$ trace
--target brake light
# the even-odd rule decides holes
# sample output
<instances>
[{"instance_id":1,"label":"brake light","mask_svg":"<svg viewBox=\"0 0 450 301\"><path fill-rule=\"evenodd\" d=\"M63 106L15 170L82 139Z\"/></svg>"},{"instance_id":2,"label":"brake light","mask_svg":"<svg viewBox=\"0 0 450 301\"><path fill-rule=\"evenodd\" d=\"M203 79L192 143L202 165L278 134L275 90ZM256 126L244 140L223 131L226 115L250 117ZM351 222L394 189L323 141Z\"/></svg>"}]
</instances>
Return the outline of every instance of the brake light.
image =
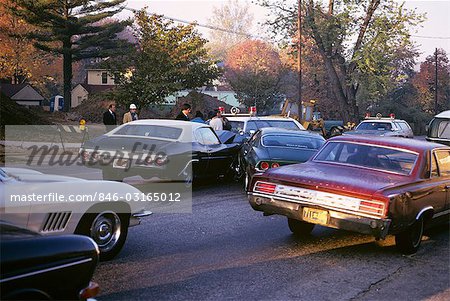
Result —
<instances>
[{"instance_id":1,"label":"brake light","mask_svg":"<svg viewBox=\"0 0 450 301\"><path fill-rule=\"evenodd\" d=\"M377 201L370 200L365 200L360 202L359 207L359 211L366 213L373 214L381 216L385 216L385 204L381 202Z\"/></svg>"},{"instance_id":2,"label":"brake light","mask_svg":"<svg viewBox=\"0 0 450 301\"><path fill-rule=\"evenodd\" d=\"M395 119L395 115L396 114L392 113L389 115L391 119Z\"/></svg>"},{"instance_id":3,"label":"brake light","mask_svg":"<svg viewBox=\"0 0 450 301\"><path fill-rule=\"evenodd\" d=\"M267 170L270 166L268 162L263 161L263 162L260 163L260 168L263 170Z\"/></svg>"},{"instance_id":4,"label":"brake light","mask_svg":"<svg viewBox=\"0 0 450 301\"><path fill-rule=\"evenodd\" d=\"M280 166L280 164L276 162L272 163L271 167L274 168L276 168Z\"/></svg>"},{"instance_id":5,"label":"brake light","mask_svg":"<svg viewBox=\"0 0 450 301\"><path fill-rule=\"evenodd\" d=\"M368 111L366 114L365 112L365 117L366 119L371 117L371 115Z\"/></svg>"},{"instance_id":6,"label":"brake light","mask_svg":"<svg viewBox=\"0 0 450 301\"><path fill-rule=\"evenodd\" d=\"M265 182L257 182L255 185L254 190L255 192L259 192L272 194L275 192L276 188L276 184L269 183Z\"/></svg>"}]
</instances>

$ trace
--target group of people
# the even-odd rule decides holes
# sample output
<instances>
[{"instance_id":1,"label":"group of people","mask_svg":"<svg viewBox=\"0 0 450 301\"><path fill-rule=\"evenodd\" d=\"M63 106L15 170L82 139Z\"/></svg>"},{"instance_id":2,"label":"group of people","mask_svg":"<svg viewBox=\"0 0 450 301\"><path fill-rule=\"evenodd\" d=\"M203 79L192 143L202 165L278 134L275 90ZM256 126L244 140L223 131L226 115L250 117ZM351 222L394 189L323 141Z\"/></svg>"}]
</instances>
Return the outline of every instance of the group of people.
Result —
<instances>
[{"instance_id":1,"label":"group of people","mask_svg":"<svg viewBox=\"0 0 450 301\"><path fill-rule=\"evenodd\" d=\"M107 111L103 113L103 122L106 127L108 130L112 129L117 125L116 106L115 104L110 104ZM129 112L125 113L123 117L122 123L124 124L139 119L138 117L137 108L135 104L131 104L129 107Z\"/></svg>"},{"instance_id":2,"label":"group of people","mask_svg":"<svg viewBox=\"0 0 450 301\"><path fill-rule=\"evenodd\" d=\"M202 112L196 111L195 117L191 120L189 116L191 113L191 104L185 103L182 107L180 112L175 119L178 120L189 121L209 124L214 130L230 130L231 127L226 117L224 117L219 109L216 109L208 114L208 120L205 120ZM103 122L107 129L110 130L117 126L116 105L114 104L110 104L108 109L103 115ZM129 112L124 114L122 123L124 124L139 119L137 111L137 108L135 104L131 104L129 107Z\"/></svg>"},{"instance_id":3,"label":"group of people","mask_svg":"<svg viewBox=\"0 0 450 301\"><path fill-rule=\"evenodd\" d=\"M199 111L196 111L195 116L192 120L189 118L189 114L191 114L191 105L184 103L181 109L181 112L177 115L176 120L190 121L194 122L205 123L209 124L215 131L222 130L230 130L231 126L227 118L223 116L220 110L216 109L208 114L208 120L205 121L203 113Z\"/></svg>"}]
</instances>

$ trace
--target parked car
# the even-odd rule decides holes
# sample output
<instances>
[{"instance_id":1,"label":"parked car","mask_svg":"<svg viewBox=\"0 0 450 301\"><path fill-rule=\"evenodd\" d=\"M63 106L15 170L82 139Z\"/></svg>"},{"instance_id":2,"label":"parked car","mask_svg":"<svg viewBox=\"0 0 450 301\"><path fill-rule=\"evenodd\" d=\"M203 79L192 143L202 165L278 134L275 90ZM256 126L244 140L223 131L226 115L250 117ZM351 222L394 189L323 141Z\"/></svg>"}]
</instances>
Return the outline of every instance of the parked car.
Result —
<instances>
[{"instance_id":1,"label":"parked car","mask_svg":"<svg viewBox=\"0 0 450 301\"><path fill-rule=\"evenodd\" d=\"M343 134L346 135L372 135L381 136L398 137L413 138L414 136L412 129L406 121L398 119L377 117L371 118L370 117L361 122L353 131L348 131Z\"/></svg>"},{"instance_id":2,"label":"parked car","mask_svg":"<svg viewBox=\"0 0 450 301\"><path fill-rule=\"evenodd\" d=\"M226 118L228 119L231 126L231 131L237 134L234 141L238 143L242 143L246 140L258 130L264 128L271 127L294 130L306 130L297 120L287 117L275 116L245 116L239 115L225 114Z\"/></svg>"},{"instance_id":3,"label":"parked car","mask_svg":"<svg viewBox=\"0 0 450 301\"><path fill-rule=\"evenodd\" d=\"M289 130L277 128L262 128L255 133L248 141L243 144L239 154L239 158L241 175L244 179L245 187L247 187L249 181L255 172L263 172L271 168L275 168L289 164L302 163L306 161L317 152L318 149L325 143L325 139L319 134L306 131Z\"/></svg>"},{"instance_id":4,"label":"parked car","mask_svg":"<svg viewBox=\"0 0 450 301\"><path fill-rule=\"evenodd\" d=\"M34 232L0 221L0 262L1 266L0 273L0 300L85 300L96 296L99 291L99 285L90 281L98 262L99 250L94 241L88 237L76 235L67 235L54 237L42 236Z\"/></svg>"},{"instance_id":5,"label":"parked car","mask_svg":"<svg viewBox=\"0 0 450 301\"><path fill-rule=\"evenodd\" d=\"M424 141L398 138L355 136L339 136L329 140L310 161L269 170L262 174L255 174L248 191L250 204L256 211L263 211L265 215L276 214L287 216L290 230L297 235L304 235L310 233L316 224L334 228L370 234L377 238L383 239L389 234L394 234L397 246L403 253L414 253L419 248L424 228L440 221L448 222L450 209L450 147Z\"/></svg>"},{"instance_id":6,"label":"parked car","mask_svg":"<svg viewBox=\"0 0 450 301\"><path fill-rule=\"evenodd\" d=\"M431 121L428 126L427 135L426 139L429 141L435 142L443 144L450 146L450 110L439 113L435 116Z\"/></svg>"},{"instance_id":7,"label":"parked car","mask_svg":"<svg viewBox=\"0 0 450 301\"><path fill-rule=\"evenodd\" d=\"M140 218L150 215L151 211L145 210L143 202L127 201L141 195L141 191L127 184L114 182L85 180L72 177L43 174L34 170L18 168L0 168L0 219L1 219L44 235L81 234L91 237L99 246L101 260L109 260L119 253L125 242L129 227L140 224ZM81 198L77 202L75 198Z\"/></svg>"},{"instance_id":8,"label":"parked car","mask_svg":"<svg viewBox=\"0 0 450 301\"><path fill-rule=\"evenodd\" d=\"M222 143L212 128L208 125L199 123L174 120L147 119L131 122L123 125L101 136L84 143L80 151L84 160L85 166L102 169L103 179L120 181L129 176L139 175L145 178L157 177L166 181L185 182L188 186L194 178L218 177L226 175L231 172L230 166L235 160L239 145L231 143L226 144Z\"/></svg>"}]
</instances>

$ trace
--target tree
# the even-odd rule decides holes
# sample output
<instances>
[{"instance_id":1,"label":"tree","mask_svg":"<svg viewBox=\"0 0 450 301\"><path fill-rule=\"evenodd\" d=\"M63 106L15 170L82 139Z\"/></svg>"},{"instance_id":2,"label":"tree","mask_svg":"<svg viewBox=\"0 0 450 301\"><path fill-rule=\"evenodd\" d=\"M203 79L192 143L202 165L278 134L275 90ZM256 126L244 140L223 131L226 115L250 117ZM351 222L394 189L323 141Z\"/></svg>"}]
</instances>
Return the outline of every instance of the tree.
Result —
<instances>
[{"instance_id":1,"label":"tree","mask_svg":"<svg viewBox=\"0 0 450 301\"><path fill-rule=\"evenodd\" d=\"M67 112L71 106L72 62L87 58L104 58L127 52L130 46L128 42L116 39L116 34L121 32L130 22L126 21L98 24L97 23L106 18L111 17L123 9L121 5L125 0L100 1L76 0L12 0L9 7L14 14L39 29L27 35L35 41L34 46L41 50L63 56L64 92L64 107Z\"/></svg>"},{"instance_id":2,"label":"tree","mask_svg":"<svg viewBox=\"0 0 450 301\"><path fill-rule=\"evenodd\" d=\"M420 64L420 70L414 77L412 81L414 86L418 92L418 102L423 111L436 114L442 111L450 109L450 64L446 52L442 49L437 49L437 81L438 79L437 112L435 112L435 68L436 66L434 54L427 57L425 61Z\"/></svg>"},{"instance_id":3,"label":"tree","mask_svg":"<svg viewBox=\"0 0 450 301\"><path fill-rule=\"evenodd\" d=\"M225 60L227 54L230 49L237 44L249 39L251 37L250 32L253 20L253 14L250 12L248 4L240 4L238 0L228 0L226 3L219 7L213 8L212 16L208 21L208 25L217 28L224 29L222 30L212 30L210 36L210 43L208 45L214 59L221 61Z\"/></svg>"},{"instance_id":4,"label":"tree","mask_svg":"<svg viewBox=\"0 0 450 301\"><path fill-rule=\"evenodd\" d=\"M370 82L379 93L386 93L394 70L391 63L397 56L397 51L400 47L412 53L414 46L410 39L409 29L422 21L424 17L411 11L404 9L403 5L391 0L382 1L376 0L355 0L339 1L329 0L326 6L321 1L305 0L302 8L304 33L312 38L322 59L341 118L345 120L357 120L359 113L357 94L362 84ZM274 32L286 39L290 39L296 35L298 7L290 7L281 0L262 0L261 4L272 9L275 15L274 19L269 22Z\"/></svg>"},{"instance_id":5,"label":"tree","mask_svg":"<svg viewBox=\"0 0 450 301\"><path fill-rule=\"evenodd\" d=\"M285 70L277 51L269 44L259 40L250 40L241 43L232 48L229 52L225 62L225 76L228 81L237 95L240 102L247 106L252 106L256 105L260 111L271 110L274 103L281 95L280 90L280 82Z\"/></svg>"},{"instance_id":6,"label":"tree","mask_svg":"<svg viewBox=\"0 0 450 301\"><path fill-rule=\"evenodd\" d=\"M132 102L140 105L155 104L163 102L165 97L183 89L194 89L208 84L219 76L220 71L210 58L205 47L206 42L195 29L195 24L185 25L174 25L174 21L166 20L162 15L149 15L142 10L136 13L134 29L136 38L138 42L138 49L120 60L126 64L119 65L117 61L110 63L111 68L118 67L115 71L118 76L119 88L115 96L119 102L128 103Z\"/></svg>"}]
</instances>

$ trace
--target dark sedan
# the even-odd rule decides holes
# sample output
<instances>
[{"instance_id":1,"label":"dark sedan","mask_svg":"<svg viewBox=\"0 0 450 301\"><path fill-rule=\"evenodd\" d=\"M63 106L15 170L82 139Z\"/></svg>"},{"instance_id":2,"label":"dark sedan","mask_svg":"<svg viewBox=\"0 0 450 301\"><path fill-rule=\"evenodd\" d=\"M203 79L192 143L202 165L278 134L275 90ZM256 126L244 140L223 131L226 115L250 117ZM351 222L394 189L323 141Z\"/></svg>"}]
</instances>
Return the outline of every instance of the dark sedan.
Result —
<instances>
[{"instance_id":1,"label":"dark sedan","mask_svg":"<svg viewBox=\"0 0 450 301\"><path fill-rule=\"evenodd\" d=\"M99 251L94 241L88 237L75 235L51 237L42 236L34 232L0 221L0 232L1 236L0 245L1 256L0 261L0 292L1 300L85 300L96 296L99 290L98 285L90 281L92 277L99 258Z\"/></svg>"},{"instance_id":2,"label":"dark sedan","mask_svg":"<svg viewBox=\"0 0 450 301\"><path fill-rule=\"evenodd\" d=\"M263 172L271 168L275 168L280 166L297 163L303 163L316 153L319 148L325 143L325 139L317 133L313 133L306 131L290 130L278 128L262 128L253 135L250 140L244 143L239 154L239 159L241 171L241 175L244 179L246 188L249 180L254 173L259 172Z\"/></svg>"},{"instance_id":3,"label":"dark sedan","mask_svg":"<svg viewBox=\"0 0 450 301\"><path fill-rule=\"evenodd\" d=\"M311 160L303 164L286 166L255 175L252 180L249 191L249 201L254 210L263 211L266 215L277 214L288 216L288 226L294 234L305 235L312 231L315 224L373 235L377 238L383 239L389 234L394 234L397 246L403 253L415 253L421 244L424 227L440 222L448 222L450 210L450 147L423 141L401 138L394 139L387 137L340 136L330 139Z\"/></svg>"},{"instance_id":4,"label":"dark sedan","mask_svg":"<svg viewBox=\"0 0 450 301\"><path fill-rule=\"evenodd\" d=\"M230 167L235 160L239 145L222 143L212 128L205 124L184 121L151 119L135 121L125 124L101 136L84 143L80 151L84 164L89 167L102 169L104 179L121 181L125 177L139 175L145 178L156 177L165 180L190 184L194 178L223 176L232 171Z\"/></svg>"}]
</instances>

